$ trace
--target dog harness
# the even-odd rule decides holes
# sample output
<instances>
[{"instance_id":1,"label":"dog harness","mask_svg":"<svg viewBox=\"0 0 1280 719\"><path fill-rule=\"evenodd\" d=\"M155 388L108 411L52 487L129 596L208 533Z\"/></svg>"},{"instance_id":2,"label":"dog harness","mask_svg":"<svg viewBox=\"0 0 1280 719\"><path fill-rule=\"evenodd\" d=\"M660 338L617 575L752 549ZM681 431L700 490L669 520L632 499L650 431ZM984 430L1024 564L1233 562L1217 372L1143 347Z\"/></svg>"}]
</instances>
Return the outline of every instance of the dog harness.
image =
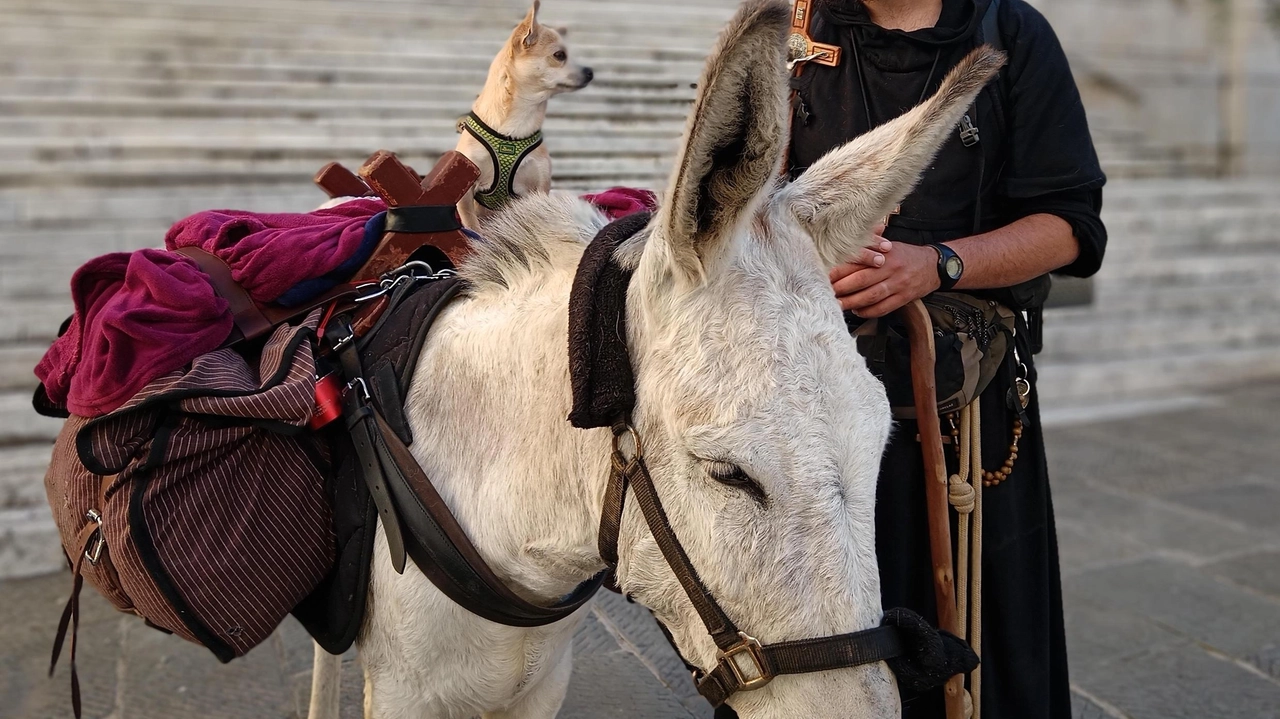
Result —
<instances>
[{"instance_id":1,"label":"dog harness","mask_svg":"<svg viewBox=\"0 0 1280 719\"><path fill-rule=\"evenodd\" d=\"M493 162L495 173L493 184L486 190L475 194L475 200L482 206L493 211L500 210L515 197L514 180L519 165L530 153L542 144L543 138L540 130L528 137L519 139L500 134L483 122L473 111L472 112L458 121L459 131L466 131L485 147Z\"/></svg>"}]
</instances>

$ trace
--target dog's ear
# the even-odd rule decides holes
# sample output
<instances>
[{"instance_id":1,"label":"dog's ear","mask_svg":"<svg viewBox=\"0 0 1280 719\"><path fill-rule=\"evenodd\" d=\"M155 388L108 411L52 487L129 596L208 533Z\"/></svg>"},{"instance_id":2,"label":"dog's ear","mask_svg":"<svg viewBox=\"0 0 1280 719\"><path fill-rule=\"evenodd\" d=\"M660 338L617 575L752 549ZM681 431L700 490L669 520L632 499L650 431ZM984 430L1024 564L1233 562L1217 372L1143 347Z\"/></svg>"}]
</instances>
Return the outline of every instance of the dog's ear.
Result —
<instances>
[{"instance_id":1,"label":"dog's ear","mask_svg":"<svg viewBox=\"0 0 1280 719\"><path fill-rule=\"evenodd\" d=\"M712 256L720 256L743 219L750 216L779 174L786 141L787 72L785 62L786 41L791 12L786 0L750 0L744 3L721 35L706 64L667 195L655 225L656 235L666 247L670 261L690 279L706 278Z\"/></svg>"},{"instance_id":2,"label":"dog's ear","mask_svg":"<svg viewBox=\"0 0 1280 719\"><path fill-rule=\"evenodd\" d=\"M566 38L569 33L569 28L566 26L563 26L555 28L558 33L562 38Z\"/></svg>"},{"instance_id":3,"label":"dog's ear","mask_svg":"<svg viewBox=\"0 0 1280 719\"><path fill-rule=\"evenodd\" d=\"M537 15L540 9L540 0L534 0L534 1L528 13L517 28L516 36L521 38L521 45L526 48L531 47L537 42L539 26Z\"/></svg>"},{"instance_id":4,"label":"dog's ear","mask_svg":"<svg viewBox=\"0 0 1280 719\"><path fill-rule=\"evenodd\" d=\"M983 87L996 75L1005 62L1005 54L985 45L969 53L945 78L935 95L905 114L826 154L776 197L812 235L825 268L833 268L867 243L869 230L908 194Z\"/></svg>"}]
</instances>

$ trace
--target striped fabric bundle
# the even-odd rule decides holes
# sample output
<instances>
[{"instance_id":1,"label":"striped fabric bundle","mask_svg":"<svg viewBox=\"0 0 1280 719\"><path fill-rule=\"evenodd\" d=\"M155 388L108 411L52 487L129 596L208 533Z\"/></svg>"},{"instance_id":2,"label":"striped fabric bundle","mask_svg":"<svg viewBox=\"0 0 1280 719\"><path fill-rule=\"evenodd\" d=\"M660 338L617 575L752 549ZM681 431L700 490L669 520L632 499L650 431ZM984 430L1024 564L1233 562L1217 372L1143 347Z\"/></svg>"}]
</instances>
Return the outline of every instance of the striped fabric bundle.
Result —
<instances>
[{"instance_id":1,"label":"striped fabric bundle","mask_svg":"<svg viewBox=\"0 0 1280 719\"><path fill-rule=\"evenodd\" d=\"M187 367L156 380L121 408L100 418L69 418L57 442L45 486L68 555L78 566L85 578L121 610L141 616L155 626L207 647L224 663L244 654L270 635L288 613L321 583L333 566L335 552L327 452L320 435L306 431L315 403L314 331L320 317L317 310L302 325L278 327L252 362L230 348L203 354Z\"/></svg>"}]
</instances>

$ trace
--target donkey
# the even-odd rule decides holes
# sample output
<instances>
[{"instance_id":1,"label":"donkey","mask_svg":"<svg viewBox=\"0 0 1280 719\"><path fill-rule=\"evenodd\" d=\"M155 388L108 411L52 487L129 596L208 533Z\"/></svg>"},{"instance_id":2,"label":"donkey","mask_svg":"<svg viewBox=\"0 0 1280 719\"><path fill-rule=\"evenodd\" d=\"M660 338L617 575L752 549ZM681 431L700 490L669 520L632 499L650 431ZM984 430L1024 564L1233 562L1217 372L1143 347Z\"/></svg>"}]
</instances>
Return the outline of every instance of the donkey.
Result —
<instances>
[{"instance_id":1,"label":"donkey","mask_svg":"<svg viewBox=\"0 0 1280 719\"><path fill-rule=\"evenodd\" d=\"M779 179L788 134L785 47L790 12L785 0L748 0L730 22L708 60L664 202L645 229L617 249L615 260L634 271L627 293L626 340L637 386L634 425L671 524L709 591L737 624L766 643L875 628L881 618L873 517L876 476L891 422L885 392L856 350L826 277L829 270L866 244L870 228L904 197L980 90L1004 62L1002 53L979 48L947 76L937 94L917 109L833 151L789 185ZM596 538L610 466L611 432L571 428L567 353L568 297L583 248L607 222L600 212L576 198L539 195L520 200L494 218L462 272L473 288L438 320L407 399L415 456L492 568L523 598L550 604L604 568ZM368 615L358 644L366 678L365 716L382 719L553 718L564 700L571 670L571 638L584 613L537 629L517 629L482 620L446 598L416 568L396 575L380 534L372 572ZM756 691L734 694L728 703L746 719L805 717L887 718L900 715L896 680L883 662L850 669L780 677ZM632 500L625 507L617 544L619 586L666 625L685 660L707 671L717 665L717 651ZM319 653L312 717L336 717L336 659Z\"/></svg>"}]
</instances>

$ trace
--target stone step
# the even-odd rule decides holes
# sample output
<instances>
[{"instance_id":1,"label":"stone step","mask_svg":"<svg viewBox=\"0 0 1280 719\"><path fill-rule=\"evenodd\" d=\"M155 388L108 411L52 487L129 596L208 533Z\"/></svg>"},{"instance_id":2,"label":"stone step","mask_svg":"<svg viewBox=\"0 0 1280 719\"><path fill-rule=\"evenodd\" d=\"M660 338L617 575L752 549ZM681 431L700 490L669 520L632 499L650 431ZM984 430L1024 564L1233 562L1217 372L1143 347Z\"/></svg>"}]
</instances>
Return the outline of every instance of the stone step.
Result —
<instances>
[{"instance_id":1,"label":"stone step","mask_svg":"<svg viewBox=\"0 0 1280 719\"><path fill-rule=\"evenodd\" d=\"M0 493L0 512L16 509L39 507L47 502L43 484L43 478L49 463L52 450L52 443L40 443L12 446L0 447Z\"/></svg>"},{"instance_id":2,"label":"stone step","mask_svg":"<svg viewBox=\"0 0 1280 719\"><path fill-rule=\"evenodd\" d=\"M69 17L61 19L56 26L39 17L1 13L0 37L10 49L47 47L70 42L70 58L87 49L133 47L181 52L193 45L206 46L221 44L287 53L309 50L319 44L340 42L344 50L421 50L424 34L430 33L432 50L467 56L481 51L491 57L500 49L519 19L514 13L507 27L494 23L483 24L439 12L404 26L391 28L381 25L340 28L312 23L291 24L287 33L258 19L202 21L185 18L178 19L112 18L105 25L101 19L90 17ZM660 27L652 23L636 27L617 27L600 18L581 16L569 20L567 42L571 52L585 60L595 57L626 57L634 59L687 59L692 56L705 56L719 28L719 23L696 23L681 26L661 25L661 31L646 36L643 30Z\"/></svg>"},{"instance_id":3,"label":"stone step","mask_svg":"<svg viewBox=\"0 0 1280 719\"><path fill-rule=\"evenodd\" d=\"M0 577L11 579L43 575L63 570L67 567L57 530L48 506L33 507L0 511Z\"/></svg>"},{"instance_id":4,"label":"stone step","mask_svg":"<svg viewBox=\"0 0 1280 719\"><path fill-rule=\"evenodd\" d=\"M1202 256L1164 256L1148 258L1140 262L1105 263L1097 279L1101 302L1110 288L1122 288L1128 292L1150 287L1161 288L1193 284L1226 286L1261 283L1280 275L1280 246L1271 251L1247 252L1228 254L1206 254Z\"/></svg>"},{"instance_id":5,"label":"stone step","mask_svg":"<svg viewBox=\"0 0 1280 719\"><path fill-rule=\"evenodd\" d=\"M456 142L456 119L466 111L442 112L435 117L405 117L389 119L357 116L335 117L316 115L307 119L306 113L292 117L266 117L243 119L227 116L220 117L158 118L96 117L92 115L29 117L0 117L0 137L42 138L170 136L187 137L195 135L216 139L253 141L253 137L295 134L311 138L326 138L337 146L356 140L376 149L398 149L393 143L405 143L407 138L453 147ZM564 138L596 134L600 139L626 137L667 142L673 148L684 127L685 113L672 109L656 120L616 113L604 117L551 115L543 127L549 143ZM567 139L562 145L571 146Z\"/></svg>"},{"instance_id":6,"label":"stone step","mask_svg":"<svg viewBox=\"0 0 1280 719\"><path fill-rule=\"evenodd\" d=\"M69 294L65 291L58 295L36 298L21 298L6 300L6 312L0 315L0 344L50 342L56 338L58 329L73 310ZM0 445L4 445L5 427L9 419L5 413L3 402L8 395L0 392ZM26 403L30 398L24 394L22 400ZM28 404L26 411L31 412ZM18 407L22 402L13 405Z\"/></svg>"},{"instance_id":7,"label":"stone step","mask_svg":"<svg viewBox=\"0 0 1280 719\"><path fill-rule=\"evenodd\" d=\"M1046 320L1044 360L1056 362L1088 362L1112 359L1149 357L1213 347L1224 353L1259 347L1280 347L1280 325L1271 313L1245 315L1207 310L1194 315L1151 316L1143 317L1122 316L1115 317L1099 311L1090 322L1064 322L1052 317Z\"/></svg>"},{"instance_id":8,"label":"stone step","mask_svg":"<svg viewBox=\"0 0 1280 719\"><path fill-rule=\"evenodd\" d=\"M459 140L456 133L435 133L395 138L350 138L338 142L300 132L289 136L260 135L243 138L160 137L136 136L110 139L40 140L0 140L0 162L43 166L64 165L71 173L84 162L134 162L163 161L260 163L276 161L310 161L317 169L330 161L355 159L357 165L375 150L410 148L419 156L437 155L454 148ZM595 133L557 133L544 138L555 162L571 159L648 159L673 156L677 145L674 134L661 138L631 137L624 133L614 133L614 137L600 136Z\"/></svg>"},{"instance_id":9,"label":"stone step","mask_svg":"<svg viewBox=\"0 0 1280 719\"><path fill-rule=\"evenodd\" d=\"M31 394L27 392L10 392L0 393L0 447L46 442L51 442L57 437L62 425L62 420L44 417L37 415L31 405Z\"/></svg>"},{"instance_id":10,"label":"stone step","mask_svg":"<svg viewBox=\"0 0 1280 719\"><path fill-rule=\"evenodd\" d=\"M38 382L32 371L49 346L47 342L25 342L27 343L0 344L0 392L33 390ZM4 467L6 463L0 458L0 467Z\"/></svg>"},{"instance_id":11,"label":"stone step","mask_svg":"<svg viewBox=\"0 0 1280 719\"><path fill-rule=\"evenodd\" d=\"M301 99L279 102L263 99L214 100L193 98L187 99L37 97L31 96L0 96L0 113L12 118L57 116L66 117L86 116L96 119L111 117L124 118L153 118L179 121L189 118L233 118L243 123L262 118L283 118L303 124L317 121L321 118L343 119L364 118L384 120L408 120L443 119L451 123L467 111L467 107L446 101L395 99L356 101ZM683 122L687 115L687 103L683 101L659 102L629 100L613 102L588 97L578 101L556 102L548 114L556 118L602 120L622 123Z\"/></svg>"},{"instance_id":12,"label":"stone step","mask_svg":"<svg viewBox=\"0 0 1280 719\"><path fill-rule=\"evenodd\" d=\"M81 75L68 77L26 75L6 80L0 77L0 96L101 98L106 97L163 98L225 100L251 100L270 99L286 102L296 99L347 102L364 99L377 101L386 98L429 98L436 101L458 103L461 108L469 107L484 83L484 75L478 72L461 79L456 72L445 78L427 77L419 82L408 83L395 76L379 82L352 82L326 81L317 76L310 82L279 80L182 80L155 78L88 77ZM567 102L629 102L690 103L696 94L689 84L666 80L644 81L637 79L612 81L601 77L583 91L558 96L553 102L557 105Z\"/></svg>"},{"instance_id":13,"label":"stone step","mask_svg":"<svg viewBox=\"0 0 1280 719\"><path fill-rule=\"evenodd\" d=\"M1280 374L1280 344L1226 352L1215 349L1173 353L1163 356L1103 361L1059 362L1047 360L1038 364L1040 397L1043 405L1059 408L1086 406L1092 403L1113 403L1119 400L1188 395L1226 385L1273 379Z\"/></svg>"},{"instance_id":14,"label":"stone step","mask_svg":"<svg viewBox=\"0 0 1280 719\"><path fill-rule=\"evenodd\" d=\"M241 162L218 167L208 165L143 163L133 167L108 166L71 173L64 168L18 168L10 175L0 168L0 188L14 185L60 187L71 185L99 189L127 186L149 186L167 184L231 184L249 182L268 182L295 183L306 181L315 173L314 162L288 167L247 167ZM621 185L645 188L661 187L670 176L665 167L654 169L648 165L611 163L606 161L569 166L566 162L557 164L553 176L553 187L576 192L597 191L610 186Z\"/></svg>"},{"instance_id":15,"label":"stone step","mask_svg":"<svg viewBox=\"0 0 1280 719\"><path fill-rule=\"evenodd\" d=\"M159 64L143 60L119 58L107 63L86 64L62 58L41 58L37 62L0 55L0 73L15 78L30 75L60 78L146 80L180 83L221 81L250 83L257 82L279 82L426 86L432 84L462 84L474 93L478 93L487 76L487 67L479 63L463 64L459 63L354 67L335 61L325 63L284 61L268 62L195 62L187 59ZM597 76L591 86L620 88L682 85L686 87L697 79L697 73L667 71L664 65L655 65L650 72Z\"/></svg>"},{"instance_id":16,"label":"stone step","mask_svg":"<svg viewBox=\"0 0 1280 719\"><path fill-rule=\"evenodd\" d=\"M463 25L482 28L492 32L510 31L528 8L527 2L481 3L389 3L297 3L265 4L241 2L195 5L165 5L142 2L108 2L98 3L64 2L41 7L12 1L6 4L5 12L12 18L27 18L55 25L70 18L88 17L107 23L156 22L160 28L262 22L266 33L273 28L298 26L348 28L353 32L365 30L383 34L390 32L419 32L429 37L436 26L449 30ZM649 37L680 27L706 27L713 30L733 13L734 2L665 3L660 14L652 12L652 6L639 3L559 0L539 15L545 22L557 24L591 21L594 26L631 27Z\"/></svg>"}]
</instances>

